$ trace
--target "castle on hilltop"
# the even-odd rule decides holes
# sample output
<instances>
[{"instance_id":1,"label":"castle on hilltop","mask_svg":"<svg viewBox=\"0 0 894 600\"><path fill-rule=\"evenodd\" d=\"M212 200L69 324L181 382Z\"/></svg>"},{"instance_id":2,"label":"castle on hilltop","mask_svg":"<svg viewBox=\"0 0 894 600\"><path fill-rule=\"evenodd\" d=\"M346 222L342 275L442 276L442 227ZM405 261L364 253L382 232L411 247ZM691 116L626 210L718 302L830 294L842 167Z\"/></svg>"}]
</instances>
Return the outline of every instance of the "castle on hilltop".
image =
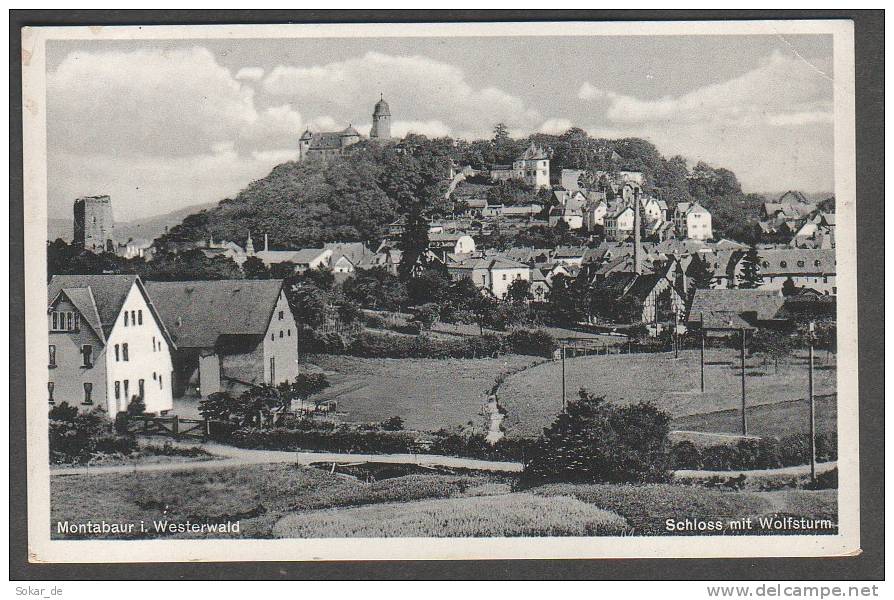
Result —
<instances>
[{"instance_id":1,"label":"castle on hilltop","mask_svg":"<svg viewBox=\"0 0 894 600\"><path fill-rule=\"evenodd\" d=\"M309 128L303 133L299 141L299 160L316 159L326 161L341 154L348 147L360 141L363 136L350 124L344 130L331 132L311 132ZM372 125L369 137L373 140L381 140L385 141L391 139L391 112L388 103L381 96L379 101L375 104L372 116Z\"/></svg>"}]
</instances>

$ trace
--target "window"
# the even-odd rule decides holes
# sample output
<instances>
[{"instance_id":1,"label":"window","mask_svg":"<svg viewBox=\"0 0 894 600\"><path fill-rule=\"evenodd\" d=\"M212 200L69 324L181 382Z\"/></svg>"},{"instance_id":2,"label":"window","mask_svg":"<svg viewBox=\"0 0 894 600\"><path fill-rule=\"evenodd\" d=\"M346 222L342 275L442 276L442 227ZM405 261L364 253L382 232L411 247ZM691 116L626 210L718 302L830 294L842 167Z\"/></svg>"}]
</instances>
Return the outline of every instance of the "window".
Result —
<instances>
[{"instance_id":1,"label":"window","mask_svg":"<svg viewBox=\"0 0 894 600\"><path fill-rule=\"evenodd\" d=\"M157 380L158 377L156 372L153 371L152 375L153 379L153 380Z\"/></svg>"},{"instance_id":2,"label":"window","mask_svg":"<svg viewBox=\"0 0 894 600\"><path fill-rule=\"evenodd\" d=\"M138 384L138 393L141 400L144 399L145 395L145 380L143 379L139 379Z\"/></svg>"},{"instance_id":3,"label":"window","mask_svg":"<svg viewBox=\"0 0 894 600\"><path fill-rule=\"evenodd\" d=\"M117 363L120 359L120 346L117 344L115 344L114 349L115 356L115 360Z\"/></svg>"},{"instance_id":4,"label":"window","mask_svg":"<svg viewBox=\"0 0 894 600\"><path fill-rule=\"evenodd\" d=\"M280 310L278 314L278 318L279 320L283 320L284 318L284 311Z\"/></svg>"},{"instance_id":5,"label":"window","mask_svg":"<svg viewBox=\"0 0 894 600\"><path fill-rule=\"evenodd\" d=\"M79 323L79 314L72 311L53 311L50 316L50 327L51 331L77 331Z\"/></svg>"},{"instance_id":6,"label":"window","mask_svg":"<svg viewBox=\"0 0 894 600\"><path fill-rule=\"evenodd\" d=\"M270 360L270 382L272 385L275 381L275 357L271 357Z\"/></svg>"},{"instance_id":7,"label":"window","mask_svg":"<svg viewBox=\"0 0 894 600\"><path fill-rule=\"evenodd\" d=\"M116 400L120 399L121 395L121 382L119 381L115 381L114 384L114 396Z\"/></svg>"},{"instance_id":8,"label":"window","mask_svg":"<svg viewBox=\"0 0 894 600\"><path fill-rule=\"evenodd\" d=\"M136 318L135 311L133 310L130 311L131 317L131 323L132 325L136 325Z\"/></svg>"},{"instance_id":9,"label":"window","mask_svg":"<svg viewBox=\"0 0 894 600\"><path fill-rule=\"evenodd\" d=\"M284 337L284 333L283 330L280 330L279 335L280 338L282 339Z\"/></svg>"},{"instance_id":10,"label":"window","mask_svg":"<svg viewBox=\"0 0 894 600\"><path fill-rule=\"evenodd\" d=\"M821 261L819 260L815 260L814 262L814 266L817 267L819 267L821 265Z\"/></svg>"},{"instance_id":11,"label":"window","mask_svg":"<svg viewBox=\"0 0 894 600\"><path fill-rule=\"evenodd\" d=\"M805 262L803 260L800 260L796 262L798 267L803 267L805 266Z\"/></svg>"},{"instance_id":12,"label":"window","mask_svg":"<svg viewBox=\"0 0 894 600\"><path fill-rule=\"evenodd\" d=\"M129 313L126 311L124 311L124 325L126 328L129 324Z\"/></svg>"},{"instance_id":13,"label":"window","mask_svg":"<svg viewBox=\"0 0 894 600\"><path fill-rule=\"evenodd\" d=\"M47 386L48 390L48 398L49 404L53 404L55 403L54 398L54 382L48 382Z\"/></svg>"},{"instance_id":14,"label":"window","mask_svg":"<svg viewBox=\"0 0 894 600\"><path fill-rule=\"evenodd\" d=\"M159 385L160 389L163 389L163 385L162 376L163 375L159 374L159 379L158 377Z\"/></svg>"},{"instance_id":15,"label":"window","mask_svg":"<svg viewBox=\"0 0 894 600\"><path fill-rule=\"evenodd\" d=\"M137 321L139 325L142 325L143 323L143 318L142 311L141 309L137 311Z\"/></svg>"},{"instance_id":16,"label":"window","mask_svg":"<svg viewBox=\"0 0 894 600\"><path fill-rule=\"evenodd\" d=\"M152 338L152 344L153 352L157 351L156 350L156 339L154 335Z\"/></svg>"},{"instance_id":17,"label":"window","mask_svg":"<svg viewBox=\"0 0 894 600\"><path fill-rule=\"evenodd\" d=\"M83 382L84 392L84 397L83 404L88 405L93 404L92 398L92 394L93 384L89 382Z\"/></svg>"},{"instance_id":18,"label":"window","mask_svg":"<svg viewBox=\"0 0 894 600\"><path fill-rule=\"evenodd\" d=\"M271 341L274 341L275 340L275 336L272 332L271 334Z\"/></svg>"},{"instance_id":19,"label":"window","mask_svg":"<svg viewBox=\"0 0 894 600\"><path fill-rule=\"evenodd\" d=\"M787 262L785 261L781 261L780 263L780 267L782 268L786 268L787 266Z\"/></svg>"},{"instance_id":20,"label":"window","mask_svg":"<svg viewBox=\"0 0 894 600\"><path fill-rule=\"evenodd\" d=\"M123 361L129 361L129 352L128 345L129 344L126 343L122 344L122 355Z\"/></svg>"},{"instance_id":21,"label":"window","mask_svg":"<svg viewBox=\"0 0 894 600\"><path fill-rule=\"evenodd\" d=\"M124 380L123 385L124 395L125 401L129 401L130 400L129 393L129 380Z\"/></svg>"},{"instance_id":22,"label":"window","mask_svg":"<svg viewBox=\"0 0 894 600\"><path fill-rule=\"evenodd\" d=\"M56 367L56 345L49 345L48 350L49 350L48 355L48 364L51 369Z\"/></svg>"},{"instance_id":23,"label":"window","mask_svg":"<svg viewBox=\"0 0 894 600\"><path fill-rule=\"evenodd\" d=\"M291 330L289 329L287 329L287 336L290 337L291 337Z\"/></svg>"},{"instance_id":24,"label":"window","mask_svg":"<svg viewBox=\"0 0 894 600\"><path fill-rule=\"evenodd\" d=\"M93 352L92 345L83 345L81 351L82 356L83 360L82 365L83 367L90 368L93 366L92 355Z\"/></svg>"}]
</instances>

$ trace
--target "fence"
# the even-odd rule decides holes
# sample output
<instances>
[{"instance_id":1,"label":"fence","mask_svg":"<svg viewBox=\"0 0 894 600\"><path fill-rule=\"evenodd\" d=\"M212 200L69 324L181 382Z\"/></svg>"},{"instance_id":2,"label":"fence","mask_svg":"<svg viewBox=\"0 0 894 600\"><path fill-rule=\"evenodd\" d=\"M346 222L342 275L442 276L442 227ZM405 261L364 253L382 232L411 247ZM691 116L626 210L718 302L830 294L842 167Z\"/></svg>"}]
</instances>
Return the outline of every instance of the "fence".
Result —
<instances>
[{"instance_id":1,"label":"fence","mask_svg":"<svg viewBox=\"0 0 894 600\"><path fill-rule=\"evenodd\" d=\"M208 420L182 418L176 415L172 416L129 416L127 422L127 429L128 433L163 435L168 435L176 438L187 437L205 439L211 436L212 430L212 421Z\"/></svg>"}]
</instances>

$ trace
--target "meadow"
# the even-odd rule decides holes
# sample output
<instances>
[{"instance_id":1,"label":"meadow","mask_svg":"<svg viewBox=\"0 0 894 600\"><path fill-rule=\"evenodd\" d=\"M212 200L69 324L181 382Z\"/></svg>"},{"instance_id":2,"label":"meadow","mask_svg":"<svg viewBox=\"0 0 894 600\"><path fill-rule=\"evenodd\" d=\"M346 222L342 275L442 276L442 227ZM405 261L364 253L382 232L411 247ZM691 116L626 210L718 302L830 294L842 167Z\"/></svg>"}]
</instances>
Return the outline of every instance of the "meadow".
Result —
<instances>
[{"instance_id":1,"label":"meadow","mask_svg":"<svg viewBox=\"0 0 894 600\"><path fill-rule=\"evenodd\" d=\"M173 521L214 522L238 519L241 523L241 536L252 538L270 537L273 524L288 512L381 503L459 496L479 486L501 481L488 475L416 474L369 483L338 473L330 474L327 470L289 465L257 465L249 467L234 467L197 471L144 472L121 474L52 476L51 481L51 523L66 521L77 523L101 520L109 522L135 522L166 518Z\"/></svg>"},{"instance_id":2,"label":"meadow","mask_svg":"<svg viewBox=\"0 0 894 600\"><path fill-rule=\"evenodd\" d=\"M68 538L55 530L57 521L134 523L165 519L173 522L214 523L239 520L241 538L299 537L434 536L662 535L666 518L730 519L779 513L837 521L837 490L784 489L779 491L709 489L703 486L670 484L627 485L552 484L516 492L513 476L472 473L431 472L402 474L396 466L390 470L394 477L370 482L344 472L282 464L213 469L93 475L57 475L51 478L51 530L55 539ZM152 532L106 536L113 539L159 536ZM162 534L182 538L196 538L197 534ZM209 533L205 537L233 537L233 534Z\"/></svg>"},{"instance_id":3,"label":"meadow","mask_svg":"<svg viewBox=\"0 0 894 600\"><path fill-rule=\"evenodd\" d=\"M539 497L531 494L518 493L500 496L485 496L451 499L428 500L409 503L372 505L343 510L330 510L288 515L275 525L274 534L278 537L312 538L323 537L471 537L623 535L628 529L625 519L613 513L569 497Z\"/></svg>"},{"instance_id":4,"label":"meadow","mask_svg":"<svg viewBox=\"0 0 894 600\"><path fill-rule=\"evenodd\" d=\"M541 360L531 356L505 355L495 358L463 359L374 359L340 355L320 355L311 355L307 360L315 368L325 373L332 386L315 398L337 401L342 420L348 422L379 422L396 415L403 419L405 428L416 430L436 430L442 428L467 428L477 431L487 431L483 409L488 391L493 387L498 376L529 366Z\"/></svg>"},{"instance_id":5,"label":"meadow","mask_svg":"<svg viewBox=\"0 0 894 600\"><path fill-rule=\"evenodd\" d=\"M740 404L740 376L738 354L733 349L709 349L706 353L706 393L700 393L700 360L698 350L683 350L675 360L673 353L616 354L583 356L565 359L566 398L573 399L582 387L613 402L624 403L650 401L676 418L737 409ZM508 436L535 436L551 422L562 407L561 390L562 370L561 361L550 361L509 376L498 390L499 402L507 412L503 426ZM749 407L776 405L776 410L757 412L751 422L756 430L778 428L789 432L789 421L796 421L797 408L778 403L806 398L808 386L808 374L805 358L799 355L779 361L778 372L771 360L765 364L763 357L755 356L746 358L746 398ZM835 360L822 354L815 370L815 393L819 395L836 392ZM719 431L729 431L729 416L720 415L707 422ZM834 422L834 418L823 416L824 422Z\"/></svg>"}]
</instances>

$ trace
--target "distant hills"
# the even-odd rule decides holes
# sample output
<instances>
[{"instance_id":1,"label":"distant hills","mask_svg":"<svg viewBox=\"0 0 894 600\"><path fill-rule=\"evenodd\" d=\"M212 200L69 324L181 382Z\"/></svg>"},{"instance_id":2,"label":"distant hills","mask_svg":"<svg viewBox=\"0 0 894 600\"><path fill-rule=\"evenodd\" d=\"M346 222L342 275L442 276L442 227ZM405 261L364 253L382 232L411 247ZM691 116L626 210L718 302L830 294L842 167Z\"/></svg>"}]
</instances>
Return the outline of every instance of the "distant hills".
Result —
<instances>
[{"instance_id":1,"label":"distant hills","mask_svg":"<svg viewBox=\"0 0 894 600\"><path fill-rule=\"evenodd\" d=\"M165 214L127 222L115 222L115 234L118 241L125 242L132 238L139 239L153 240L163 234L166 228L172 227L182 222L184 218L194 213L217 206L216 202L190 206ZM69 242L73 239L73 217L68 219L57 219L53 218L48 220L48 231L47 240L52 241L59 238Z\"/></svg>"}]
</instances>

